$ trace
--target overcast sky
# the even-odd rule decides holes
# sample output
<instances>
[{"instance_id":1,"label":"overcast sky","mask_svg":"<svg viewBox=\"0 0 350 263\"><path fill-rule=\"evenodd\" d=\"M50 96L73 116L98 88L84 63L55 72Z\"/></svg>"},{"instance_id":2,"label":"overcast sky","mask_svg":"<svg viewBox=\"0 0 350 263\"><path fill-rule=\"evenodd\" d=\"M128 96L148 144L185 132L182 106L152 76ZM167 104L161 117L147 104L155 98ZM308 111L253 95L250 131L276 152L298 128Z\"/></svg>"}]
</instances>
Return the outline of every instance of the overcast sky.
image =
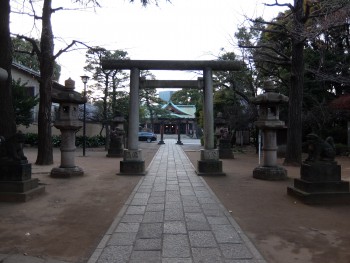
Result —
<instances>
[{"instance_id":1,"label":"overcast sky","mask_svg":"<svg viewBox=\"0 0 350 263\"><path fill-rule=\"evenodd\" d=\"M159 0L159 6L150 5L146 8L142 7L139 0L132 4L127 0L102 0L102 8L77 11L60 11L54 14L52 21L54 34L56 38L55 45L56 51L74 40L82 41L91 46L100 46L111 50L122 49L127 51L131 59L213 60L219 55L222 47L227 51L234 51L234 34L244 21L246 16L253 18L261 15L266 19L271 19L282 9L275 7L265 7L262 3L272 3L276 0L245 0L241 1L227 0L171 0L172 3L167 3L163 0ZM72 52L66 53L60 56L57 61L62 67L60 83L69 77L75 80L77 89L82 88L80 76L84 74L86 48ZM31 20L26 19L22 16L11 15L11 29L13 33L31 34L36 37L37 32L33 30ZM192 74L181 72L153 71L158 79L192 79L197 77ZM66 0L53 0L53 8L71 2ZM289 3L293 0L282 0L280 2Z\"/></svg>"}]
</instances>

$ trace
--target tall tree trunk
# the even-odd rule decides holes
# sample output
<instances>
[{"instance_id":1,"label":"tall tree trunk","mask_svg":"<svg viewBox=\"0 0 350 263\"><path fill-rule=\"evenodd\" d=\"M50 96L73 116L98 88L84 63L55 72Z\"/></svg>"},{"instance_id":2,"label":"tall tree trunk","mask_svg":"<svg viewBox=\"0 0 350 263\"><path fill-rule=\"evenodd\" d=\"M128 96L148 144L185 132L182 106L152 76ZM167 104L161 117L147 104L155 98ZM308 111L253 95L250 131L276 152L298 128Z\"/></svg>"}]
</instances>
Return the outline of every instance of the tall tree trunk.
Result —
<instances>
[{"instance_id":1,"label":"tall tree trunk","mask_svg":"<svg viewBox=\"0 0 350 263\"><path fill-rule=\"evenodd\" d=\"M8 75L7 80L0 80L0 136L5 136L3 137L8 138L14 135L16 131L15 117L13 103L11 84L12 77L11 76L12 52L12 46L11 42L9 25L10 19L10 0L1 0L0 3L0 67L7 71Z\"/></svg>"},{"instance_id":2,"label":"tall tree trunk","mask_svg":"<svg viewBox=\"0 0 350 263\"><path fill-rule=\"evenodd\" d=\"M52 102L51 98L54 62L54 54L53 56L54 48L53 35L51 21L52 8L51 8L52 0L45 0L44 2L42 20L42 30L40 48L41 46L41 51L39 57L41 78L40 83L40 102L39 106L38 129L38 152L36 164L41 165L48 165L53 163L53 150L52 145L51 122L51 108Z\"/></svg>"},{"instance_id":3,"label":"tall tree trunk","mask_svg":"<svg viewBox=\"0 0 350 263\"><path fill-rule=\"evenodd\" d=\"M304 75L304 38L303 34L304 30L303 13L303 9L302 0L295 0L294 3L295 10L293 23L295 32L293 32L292 41L292 51L291 74L291 85L289 95L288 127L287 136L287 144L286 157L284 163L286 165L300 165L302 161L301 159L302 149L302 105L303 97Z\"/></svg>"}]
</instances>

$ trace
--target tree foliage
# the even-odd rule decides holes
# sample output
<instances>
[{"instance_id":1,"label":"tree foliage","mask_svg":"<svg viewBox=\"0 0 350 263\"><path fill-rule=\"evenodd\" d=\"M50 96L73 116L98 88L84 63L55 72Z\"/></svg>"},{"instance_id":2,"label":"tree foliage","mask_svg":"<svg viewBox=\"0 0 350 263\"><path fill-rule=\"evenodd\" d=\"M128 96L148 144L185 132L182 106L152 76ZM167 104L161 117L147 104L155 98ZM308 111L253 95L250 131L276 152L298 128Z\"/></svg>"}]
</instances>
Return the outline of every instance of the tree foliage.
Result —
<instances>
[{"instance_id":1,"label":"tree foliage","mask_svg":"<svg viewBox=\"0 0 350 263\"><path fill-rule=\"evenodd\" d=\"M32 96L28 93L28 89L26 85L26 83L21 83L20 79L16 80L12 80L12 86L14 102L14 108L16 119L16 125L23 125L27 127L33 122L33 113L32 111L34 107L38 104L39 100L37 96Z\"/></svg>"},{"instance_id":2,"label":"tree foliage","mask_svg":"<svg viewBox=\"0 0 350 263\"><path fill-rule=\"evenodd\" d=\"M13 50L14 51L13 56L13 61L18 63L35 71L40 72L40 67L39 62L33 50L33 46L29 42L19 38L12 38ZM54 65L54 67L53 80L58 81L60 76L61 68L61 67L55 60ZM39 41L35 39L34 40L38 46L40 45Z\"/></svg>"},{"instance_id":3,"label":"tree foliage","mask_svg":"<svg viewBox=\"0 0 350 263\"><path fill-rule=\"evenodd\" d=\"M337 93L342 93L348 89L349 59L349 11L350 5L349 1L339 0L294 0L294 5L280 3L276 0L274 4L266 4L270 6L285 6L290 8L271 21L265 21L261 19L251 20L252 24L250 31L241 29L239 46L248 49L255 66L257 78L273 78L280 86L280 91L285 91L289 96L288 135L287 150L285 164L301 164L301 149L303 121L311 121L309 112L314 111L322 105L327 105L327 100L333 97ZM318 119L315 129L321 123L325 124L329 114L323 114L323 120ZM322 106L323 112L328 108Z\"/></svg>"}]
</instances>

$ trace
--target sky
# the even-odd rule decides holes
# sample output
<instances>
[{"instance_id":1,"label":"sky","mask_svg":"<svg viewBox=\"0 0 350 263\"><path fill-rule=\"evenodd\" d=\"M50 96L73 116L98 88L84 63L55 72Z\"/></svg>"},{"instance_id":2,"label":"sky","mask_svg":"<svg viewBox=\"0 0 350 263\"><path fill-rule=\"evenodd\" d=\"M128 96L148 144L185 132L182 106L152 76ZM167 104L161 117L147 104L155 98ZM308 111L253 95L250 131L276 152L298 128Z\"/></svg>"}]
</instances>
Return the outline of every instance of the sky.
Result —
<instances>
[{"instance_id":1,"label":"sky","mask_svg":"<svg viewBox=\"0 0 350 263\"><path fill-rule=\"evenodd\" d=\"M90 46L99 46L111 50L121 49L127 51L130 59L165 60L214 60L225 51L236 51L234 35L238 27L244 25L245 17L254 18L262 15L265 19L271 19L284 9L276 7L266 7L262 3L274 3L276 0L246 0L242 1L226 0L171 0L171 4L163 0L158 0L159 6L153 4L143 7L138 0L130 4L128 0L101 0L102 8L91 8L85 9L76 5L72 6L70 0L53 0L53 7L79 7L79 10L65 10L54 13L52 19L53 30L55 37L55 52L63 48L73 40L79 40ZM84 88L80 76L88 73L84 72L86 49L80 48L63 54L56 60L62 67L59 83L63 83L69 77L75 80L77 90ZM39 31L33 28L32 18L21 15L11 14L11 32L39 37ZM197 79L196 74L180 71L152 71L157 79ZM281 3L289 3L293 0L280 0Z\"/></svg>"}]
</instances>

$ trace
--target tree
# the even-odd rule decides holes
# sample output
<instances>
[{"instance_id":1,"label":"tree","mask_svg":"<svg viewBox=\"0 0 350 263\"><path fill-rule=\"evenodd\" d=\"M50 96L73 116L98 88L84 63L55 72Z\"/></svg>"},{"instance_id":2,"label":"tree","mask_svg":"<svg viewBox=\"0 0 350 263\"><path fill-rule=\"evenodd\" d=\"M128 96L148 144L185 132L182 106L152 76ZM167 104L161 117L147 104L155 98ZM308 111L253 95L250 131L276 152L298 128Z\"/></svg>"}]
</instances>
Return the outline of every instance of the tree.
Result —
<instances>
[{"instance_id":1,"label":"tree","mask_svg":"<svg viewBox=\"0 0 350 263\"><path fill-rule=\"evenodd\" d=\"M26 84L22 84L20 79L16 81L12 79L12 86L14 102L14 108L16 119L16 125L23 125L28 127L33 121L32 112L33 107L34 107L38 104L39 100L37 96L32 96L28 93L28 89L26 86Z\"/></svg>"},{"instance_id":2,"label":"tree","mask_svg":"<svg viewBox=\"0 0 350 263\"><path fill-rule=\"evenodd\" d=\"M51 95L54 66L54 60L60 55L68 50L78 42L74 40L65 48L54 54L54 37L52 29L51 18L54 13L65 8L62 7L52 8L52 0L43 0L41 15L38 15L34 7L37 2L33 0L29 0L30 5L32 8L32 14L30 14L33 18L41 21L41 30L40 45L39 47L33 39L25 36L20 36L20 38L27 40L32 44L34 53L37 55L40 67L41 78L40 83L40 99L38 125L38 152L36 164L41 165L53 164L53 155L51 131ZM80 3L86 5L91 4L95 6L100 6L97 0L73 0L74 3ZM145 6L151 2L150 0L140 0L143 6ZM4 0L4 8L9 4L9 0ZM130 2L134 2L134 0L130 0ZM157 0L153 1L157 4ZM5 13L8 9L4 9ZM4 24L6 23L10 21L6 21Z\"/></svg>"},{"instance_id":3,"label":"tree","mask_svg":"<svg viewBox=\"0 0 350 263\"><path fill-rule=\"evenodd\" d=\"M323 32L327 31L330 27L329 18L333 16L333 24L339 24L339 14L335 16L335 14L341 12L342 8L349 10L350 1L338 0L333 0L329 1L321 0L294 0L294 5L288 4L280 4L277 0L272 4L266 4L269 6L284 6L289 7L289 11L282 13L275 19L270 22L259 20L253 20L254 23L258 23L265 26L256 28L262 32L260 40L257 45L251 46L241 46L247 48L254 48L254 59L261 72L265 72L265 76L277 76L276 80L287 85L289 89L288 132L287 148L285 164L300 165L301 161L302 139L302 110L304 90L305 64L304 53L306 45L313 41L316 36L324 37ZM290 74L285 74L287 65L290 65ZM284 81L286 75L290 76L288 81Z\"/></svg>"},{"instance_id":4,"label":"tree","mask_svg":"<svg viewBox=\"0 0 350 263\"><path fill-rule=\"evenodd\" d=\"M6 71L8 76L6 80L4 79L0 79L0 135L7 139L13 136L16 131L15 116L13 104L13 99L11 85L12 76L11 78L12 52L12 45L10 35L10 30L9 26L10 20L10 0L6 1L0 1L0 67Z\"/></svg>"}]
</instances>

